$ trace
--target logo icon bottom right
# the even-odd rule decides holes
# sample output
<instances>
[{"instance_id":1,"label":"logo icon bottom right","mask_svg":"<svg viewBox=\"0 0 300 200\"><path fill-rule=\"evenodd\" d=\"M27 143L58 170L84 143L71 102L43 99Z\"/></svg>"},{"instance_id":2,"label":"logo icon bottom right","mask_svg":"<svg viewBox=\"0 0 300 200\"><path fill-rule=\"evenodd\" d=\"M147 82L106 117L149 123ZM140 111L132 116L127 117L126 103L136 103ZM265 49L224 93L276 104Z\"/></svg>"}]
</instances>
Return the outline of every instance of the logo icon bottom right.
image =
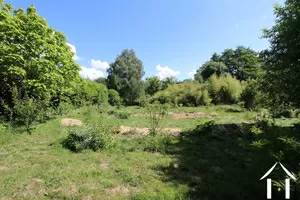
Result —
<instances>
[{"instance_id":1,"label":"logo icon bottom right","mask_svg":"<svg viewBox=\"0 0 300 200\"><path fill-rule=\"evenodd\" d=\"M292 173L287 170L280 162L276 162L262 177L260 180L262 180L266 178L274 169L277 165L278 163L288 176L294 180L296 180L296 179L292 174ZM267 199L272 199L272 179L268 178L267 181ZM285 199L290 199L290 179L285 179Z\"/></svg>"}]
</instances>

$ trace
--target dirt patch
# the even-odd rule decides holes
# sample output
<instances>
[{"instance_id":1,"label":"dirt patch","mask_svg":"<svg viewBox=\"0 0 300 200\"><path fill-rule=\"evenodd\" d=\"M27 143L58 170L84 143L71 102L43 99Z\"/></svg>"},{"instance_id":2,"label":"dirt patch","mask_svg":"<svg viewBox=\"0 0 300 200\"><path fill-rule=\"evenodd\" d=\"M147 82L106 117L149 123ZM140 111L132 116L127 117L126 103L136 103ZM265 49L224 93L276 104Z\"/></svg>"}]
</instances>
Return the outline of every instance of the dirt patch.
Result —
<instances>
[{"instance_id":1,"label":"dirt patch","mask_svg":"<svg viewBox=\"0 0 300 200\"><path fill-rule=\"evenodd\" d=\"M219 116L219 113L215 112L212 112L207 115L205 113L201 112L193 112L189 113L169 113L168 116L174 119L196 119L208 117L214 117ZM138 113L140 114L135 114L132 116L141 117L147 117L150 115L144 114Z\"/></svg>"},{"instance_id":2,"label":"dirt patch","mask_svg":"<svg viewBox=\"0 0 300 200\"><path fill-rule=\"evenodd\" d=\"M41 179L35 178L31 180L35 183L41 183L45 182Z\"/></svg>"},{"instance_id":3,"label":"dirt patch","mask_svg":"<svg viewBox=\"0 0 300 200\"><path fill-rule=\"evenodd\" d=\"M150 129L148 128L138 128L126 126L120 126L119 130L118 131L119 134L133 134L142 135L144 136L149 135L150 131ZM181 131L181 129L177 128L160 128L158 132L162 134L175 136L179 136Z\"/></svg>"},{"instance_id":4,"label":"dirt patch","mask_svg":"<svg viewBox=\"0 0 300 200\"><path fill-rule=\"evenodd\" d=\"M75 193L77 192L77 188L75 184L72 184L70 188L70 192L74 194Z\"/></svg>"},{"instance_id":5,"label":"dirt patch","mask_svg":"<svg viewBox=\"0 0 300 200\"><path fill-rule=\"evenodd\" d=\"M131 191L127 188L123 186L117 186L117 187L106 189L106 192L110 193L112 195L120 194L126 196L128 196L130 192Z\"/></svg>"},{"instance_id":6,"label":"dirt patch","mask_svg":"<svg viewBox=\"0 0 300 200\"><path fill-rule=\"evenodd\" d=\"M173 113L169 114L170 117L176 119L192 119L201 118L205 118L205 113L200 112L197 112L193 113Z\"/></svg>"},{"instance_id":7,"label":"dirt patch","mask_svg":"<svg viewBox=\"0 0 300 200\"><path fill-rule=\"evenodd\" d=\"M90 196L84 197L83 196L82 200L92 200L93 199L91 195Z\"/></svg>"},{"instance_id":8,"label":"dirt patch","mask_svg":"<svg viewBox=\"0 0 300 200\"><path fill-rule=\"evenodd\" d=\"M8 171L10 169L6 166L0 166L0 171Z\"/></svg>"},{"instance_id":9,"label":"dirt patch","mask_svg":"<svg viewBox=\"0 0 300 200\"><path fill-rule=\"evenodd\" d=\"M65 166L64 169L68 171L72 170L73 168L70 166Z\"/></svg>"},{"instance_id":10,"label":"dirt patch","mask_svg":"<svg viewBox=\"0 0 300 200\"><path fill-rule=\"evenodd\" d=\"M159 131L163 134L175 136L180 136L181 130L180 128L164 128Z\"/></svg>"},{"instance_id":11,"label":"dirt patch","mask_svg":"<svg viewBox=\"0 0 300 200\"><path fill-rule=\"evenodd\" d=\"M148 135L150 132L148 128L138 128L126 126L120 126L119 131L118 130L119 134L133 134L144 135Z\"/></svg>"},{"instance_id":12,"label":"dirt patch","mask_svg":"<svg viewBox=\"0 0 300 200\"><path fill-rule=\"evenodd\" d=\"M70 118L64 118L66 119L62 119L60 123L62 124L60 125L69 126L82 126L83 124L83 122L79 120Z\"/></svg>"},{"instance_id":13,"label":"dirt patch","mask_svg":"<svg viewBox=\"0 0 300 200\"><path fill-rule=\"evenodd\" d=\"M211 112L209 115L213 117L219 116L219 113L215 112Z\"/></svg>"},{"instance_id":14,"label":"dirt patch","mask_svg":"<svg viewBox=\"0 0 300 200\"><path fill-rule=\"evenodd\" d=\"M109 164L106 162L102 161L100 165L103 169L108 169L109 168Z\"/></svg>"}]
</instances>

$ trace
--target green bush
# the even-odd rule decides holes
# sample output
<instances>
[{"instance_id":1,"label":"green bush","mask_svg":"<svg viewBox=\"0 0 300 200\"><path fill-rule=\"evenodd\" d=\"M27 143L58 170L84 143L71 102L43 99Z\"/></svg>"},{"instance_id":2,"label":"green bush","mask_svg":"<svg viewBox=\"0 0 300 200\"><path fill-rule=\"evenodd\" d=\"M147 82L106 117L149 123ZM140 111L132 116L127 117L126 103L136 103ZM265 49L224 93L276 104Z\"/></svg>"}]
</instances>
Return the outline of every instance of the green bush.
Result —
<instances>
[{"instance_id":1,"label":"green bush","mask_svg":"<svg viewBox=\"0 0 300 200\"><path fill-rule=\"evenodd\" d=\"M212 120L204 123L202 123L198 125L197 126L195 130L199 132L199 131L202 132L206 133L211 132L214 126L215 126L215 122L216 121Z\"/></svg>"},{"instance_id":2,"label":"green bush","mask_svg":"<svg viewBox=\"0 0 300 200\"><path fill-rule=\"evenodd\" d=\"M11 120L15 122L18 125L24 125L26 130L30 135L34 127L37 122L41 122L45 120L46 116L45 107L45 103L42 102L33 98L30 98L27 94L26 92L23 98L19 92L18 92L16 88L12 91L13 97L13 108L9 110L12 112L11 116L12 116Z\"/></svg>"},{"instance_id":3,"label":"green bush","mask_svg":"<svg viewBox=\"0 0 300 200\"><path fill-rule=\"evenodd\" d=\"M244 107L249 110L255 108L256 100L257 100L258 90L258 84L256 80L250 79L245 82L245 84L243 90L241 94L241 101L245 102L244 103Z\"/></svg>"},{"instance_id":4,"label":"green bush","mask_svg":"<svg viewBox=\"0 0 300 200\"><path fill-rule=\"evenodd\" d=\"M58 106L57 106L55 110L57 115L62 115L60 116L68 114L73 108L73 105L71 103L65 102L60 102Z\"/></svg>"},{"instance_id":5,"label":"green bush","mask_svg":"<svg viewBox=\"0 0 300 200\"><path fill-rule=\"evenodd\" d=\"M211 101L210 96L209 98L208 92L204 85L193 83L180 83L182 84L168 85L170 86L166 89L162 91L157 92L153 97L153 101L158 101L161 103L168 103L173 105L176 107L181 104L184 106L194 106L209 105Z\"/></svg>"},{"instance_id":6,"label":"green bush","mask_svg":"<svg viewBox=\"0 0 300 200\"><path fill-rule=\"evenodd\" d=\"M73 90L65 94L70 100L74 106L79 107L86 105L95 105L99 106L107 103L108 101L108 91L105 85L100 84L89 80L81 79L79 83L75 85Z\"/></svg>"},{"instance_id":7,"label":"green bush","mask_svg":"<svg viewBox=\"0 0 300 200\"><path fill-rule=\"evenodd\" d=\"M154 135L157 134L158 130L160 127L164 117L165 116L168 114L169 106L168 104L161 104L158 102L154 102L156 103L151 104L150 103L146 109L146 114L149 121L149 123L150 135Z\"/></svg>"},{"instance_id":8,"label":"green bush","mask_svg":"<svg viewBox=\"0 0 300 200\"><path fill-rule=\"evenodd\" d=\"M107 112L109 115L113 115L119 119L127 119L131 116L130 113L117 111L111 110Z\"/></svg>"},{"instance_id":9,"label":"green bush","mask_svg":"<svg viewBox=\"0 0 300 200\"><path fill-rule=\"evenodd\" d=\"M151 96L148 96L145 95L141 96L141 97L137 99L137 102L140 107L147 107L148 106L150 102Z\"/></svg>"},{"instance_id":10,"label":"green bush","mask_svg":"<svg viewBox=\"0 0 300 200\"><path fill-rule=\"evenodd\" d=\"M111 106L117 106L121 105L121 101L122 103L121 97L120 97L118 92L117 91L113 89L109 89L108 92L108 101Z\"/></svg>"},{"instance_id":11,"label":"green bush","mask_svg":"<svg viewBox=\"0 0 300 200\"><path fill-rule=\"evenodd\" d=\"M102 127L89 126L86 126L82 127L71 128L70 127L68 136L62 143L64 147L74 152L80 152L87 149L92 149L90 150L96 151L100 149L106 149L110 148L114 146L114 142L113 137L109 129L109 128L101 126Z\"/></svg>"},{"instance_id":12,"label":"green bush","mask_svg":"<svg viewBox=\"0 0 300 200\"><path fill-rule=\"evenodd\" d=\"M242 90L242 85L240 81L233 77L229 74L222 76L218 77L214 74L209 78L207 82L208 88L209 93L212 98L212 102L215 104L233 104L238 102L239 101Z\"/></svg>"}]
</instances>

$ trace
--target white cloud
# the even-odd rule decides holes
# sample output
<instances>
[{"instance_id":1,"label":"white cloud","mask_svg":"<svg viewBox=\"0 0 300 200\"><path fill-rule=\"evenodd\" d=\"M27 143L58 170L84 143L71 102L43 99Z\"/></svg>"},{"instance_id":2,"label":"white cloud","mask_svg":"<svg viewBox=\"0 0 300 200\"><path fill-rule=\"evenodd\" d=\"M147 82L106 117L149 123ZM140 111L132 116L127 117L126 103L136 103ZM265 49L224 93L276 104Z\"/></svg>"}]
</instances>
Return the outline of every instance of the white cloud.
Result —
<instances>
[{"instance_id":1,"label":"white cloud","mask_svg":"<svg viewBox=\"0 0 300 200\"><path fill-rule=\"evenodd\" d=\"M106 70L108 67L109 69L109 64L107 62L103 62L99 60L96 60L92 59L91 62L91 67L95 69Z\"/></svg>"},{"instance_id":2,"label":"white cloud","mask_svg":"<svg viewBox=\"0 0 300 200\"><path fill-rule=\"evenodd\" d=\"M174 76L174 77L180 74L180 71L175 71L168 67L169 66L164 66L164 67L160 65L158 65L157 64L156 69L159 73L157 75L160 79L164 79L165 78Z\"/></svg>"},{"instance_id":3,"label":"white cloud","mask_svg":"<svg viewBox=\"0 0 300 200\"><path fill-rule=\"evenodd\" d=\"M194 68L192 71L188 73L188 74L190 78L194 78L195 73L196 75L196 70Z\"/></svg>"},{"instance_id":4,"label":"white cloud","mask_svg":"<svg viewBox=\"0 0 300 200\"><path fill-rule=\"evenodd\" d=\"M94 80L101 77L104 77L104 73L101 71L93 68L89 68L82 66L81 65L81 69L80 73L79 73L82 78L91 79L89 80Z\"/></svg>"},{"instance_id":5,"label":"white cloud","mask_svg":"<svg viewBox=\"0 0 300 200\"><path fill-rule=\"evenodd\" d=\"M77 55L76 47L73 45L69 43L66 44L71 48L71 51L75 54L73 58L75 61L78 61L83 59L78 56Z\"/></svg>"}]
</instances>

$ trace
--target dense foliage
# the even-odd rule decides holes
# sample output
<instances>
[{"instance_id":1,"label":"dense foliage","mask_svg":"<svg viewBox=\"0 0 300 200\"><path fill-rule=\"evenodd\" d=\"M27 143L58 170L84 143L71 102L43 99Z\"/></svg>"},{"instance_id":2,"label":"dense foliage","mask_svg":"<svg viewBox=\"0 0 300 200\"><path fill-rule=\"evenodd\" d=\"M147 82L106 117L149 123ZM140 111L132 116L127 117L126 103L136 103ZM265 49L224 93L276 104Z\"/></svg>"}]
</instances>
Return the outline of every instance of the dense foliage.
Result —
<instances>
[{"instance_id":1,"label":"dense foliage","mask_svg":"<svg viewBox=\"0 0 300 200\"><path fill-rule=\"evenodd\" d=\"M291 106L299 108L300 104L300 100L299 96L300 92L300 42L300 36L299 32L300 28L300 2L296 0L287 0L283 6L276 4L275 7L276 24L272 28L264 30L264 37L270 40L270 48L262 53L263 58L266 63L264 69L264 75L262 78L262 89L269 99L268 106L274 109L285 108Z\"/></svg>"},{"instance_id":2,"label":"dense foliage","mask_svg":"<svg viewBox=\"0 0 300 200\"><path fill-rule=\"evenodd\" d=\"M188 106L192 106L209 105L211 101L207 90L203 85L197 84L188 84L182 83L184 84L179 84L171 85L165 90L158 92L154 95L153 100L157 100L161 103L169 103L176 106L181 105Z\"/></svg>"},{"instance_id":3,"label":"dense foliage","mask_svg":"<svg viewBox=\"0 0 300 200\"><path fill-rule=\"evenodd\" d=\"M113 89L109 89L108 92L108 100L109 104L113 106L117 106L121 105L122 101L121 97L120 97L118 92L117 91Z\"/></svg>"},{"instance_id":4,"label":"dense foliage","mask_svg":"<svg viewBox=\"0 0 300 200\"><path fill-rule=\"evenodd\" d=\"M194 77L199 83L203 83L202 82L207 80L208 78L214 74L218 75L219 76L227 72L227 66L222 62L209 61L202 65L203 66L199 69L198 69Z\"/></svg>"},{"instance_id":5,"label":"dense foliage","mask_svg":"<svg viewBox=\"0 0 300 200\"><path fill-rule=\"evenodd\" d=\"M235 50L233 49L226 49L219 55L216 53L212 55L211 59L200 67L194 77L198 82L202 82L208 79L211 75L215 74L220 75L226 73L230 73L234 77L235 77L239 80L245 80L251 78L256 78L259 76L261 69L261 64L262 62L259 57L259 54L253 50L242 46L238 46Z\"/></svg>"},{"instance_id":6,"label":"dense foliage","mask_svg":"<svg viewBox=\"0 0 300 200\"><path fill-rule=\"evenodd\" d=\"M153 95L157 92L161 90L162 90L163 86L163 82L156 76L152 77L146 78L145 85L145 90L146 94Z\"/></svg>"},{"instance_id":7,"label":"dense foliage","mask_svg":"<svg viewBox=\"0 0 300 200\"><path fill-rule=\"evenodd\" d=\"M29 7L25 13L23 9L13 10L11 4L0 4L0 67L0 97L3 104L8 105L11 109L13 106L12 88L16 88L24 97L25 91L31 97L40 100L50 100L51 96L63 93L69 91L79 78L79 67L73 59L74 55L67 44L66 36L60 32L48 26L47 21L38 15L34 6Z\"/></svg>"},{"instance_id":8,"label":"dense foliage","mask_svg":"<svg viewBox=\"0 0 300 200\"><path fill-rule=\"evenodd\" d=\"M215 75L211 76L208 81L208 90L214 104L231 104L236 103L239 101L240 95L242 91L242 86L240 81L233 77L229 74L220 77L218 77Z\"/></svg>"},{"instance_id":9,"label":"dense foliage","mask_svg":"<svg viewBox=\"0 0 300 200\"><path fill-rule=\"evenodd\" d=\"M130 50L126 49L122 51L122 52L110 66L107 71L108 75L107 80L107 85L109 89L113 89L119 92L120 95L126 105L133 105L137 99L141 96L143 88L143 84L141 79L144 74L143 66L142 61L138 59L133 49Z\"/></svg>"},{"instance_id":10,"label":"dense foliage","mask_svg":"<svg viewBox=\"0 0 300 200\"><path fill-rule=\"evenodd\" d=\"M69 131L68 137L62 142L63 146L74 152L80 152L86 149L90 149L94 151L101 149L109 148L114 145L114 141L109 129L108 129L104 127L84 126L86 127L81 127L71 128Z\"/></svg>"}]
</instances>

